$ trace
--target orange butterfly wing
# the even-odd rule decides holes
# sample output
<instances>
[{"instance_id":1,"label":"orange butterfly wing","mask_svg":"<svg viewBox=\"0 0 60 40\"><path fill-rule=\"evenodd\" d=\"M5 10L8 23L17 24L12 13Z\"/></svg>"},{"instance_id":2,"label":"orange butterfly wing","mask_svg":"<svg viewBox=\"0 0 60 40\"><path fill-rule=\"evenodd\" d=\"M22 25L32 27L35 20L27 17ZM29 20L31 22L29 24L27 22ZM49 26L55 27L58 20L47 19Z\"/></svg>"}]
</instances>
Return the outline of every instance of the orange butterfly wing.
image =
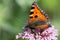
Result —
<instances>
[{"instance_id":1,"label":"orange butterfly wing","mask_svg":"<svg viewBox=\"0 0 60 40\"><path fill-rule=\"evenodd\" d=\"M30 24L31 23L38 20L47 21L47 19L44 15L42 11L42 10L39 9L38 5L34 2L32 5L30 12L29 19Z\"/></svg>"}]
</instances>

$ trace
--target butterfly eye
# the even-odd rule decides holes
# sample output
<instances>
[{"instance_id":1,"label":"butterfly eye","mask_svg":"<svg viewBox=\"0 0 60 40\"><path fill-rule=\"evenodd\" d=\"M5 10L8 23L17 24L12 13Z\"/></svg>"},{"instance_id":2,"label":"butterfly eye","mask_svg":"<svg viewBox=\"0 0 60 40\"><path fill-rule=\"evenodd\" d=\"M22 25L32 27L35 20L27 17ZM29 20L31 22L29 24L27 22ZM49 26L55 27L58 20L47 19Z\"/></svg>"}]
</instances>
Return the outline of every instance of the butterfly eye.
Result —
<instances>
[{"instance_id":1,"label":"butterfly eye","mask_svg":"<svg viewBox=\"0 0 60 40\"><path fill-rule=\"evenodd\" d=\"M37 16L36 14L35 18L39 17Z\"/></svg>"}]
</instances>

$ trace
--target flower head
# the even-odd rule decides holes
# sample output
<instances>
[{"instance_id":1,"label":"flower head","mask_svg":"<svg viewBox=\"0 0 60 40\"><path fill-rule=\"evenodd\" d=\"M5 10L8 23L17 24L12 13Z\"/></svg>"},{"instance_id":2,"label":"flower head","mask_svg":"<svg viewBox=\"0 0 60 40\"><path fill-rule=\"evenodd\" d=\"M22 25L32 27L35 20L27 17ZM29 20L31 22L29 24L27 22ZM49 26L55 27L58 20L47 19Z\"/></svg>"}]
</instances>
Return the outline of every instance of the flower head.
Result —
<instances>
[{"instance_id":1,"label":"flower head","mask_svg":"<svg viewBox=\"0 0 60 40\"><path fill-rule=\"evenodd\" d=\"M57 28L56 30L53 26L51 27L50 27L46 29L41 33L40 31L35 29L34 32L36 33L31 33L31 29L27 29L24 33L19 33L19 35L16 35L16 39L20 38L32 40L57 40L58 33Z\"/></svg>"}]
</instances>

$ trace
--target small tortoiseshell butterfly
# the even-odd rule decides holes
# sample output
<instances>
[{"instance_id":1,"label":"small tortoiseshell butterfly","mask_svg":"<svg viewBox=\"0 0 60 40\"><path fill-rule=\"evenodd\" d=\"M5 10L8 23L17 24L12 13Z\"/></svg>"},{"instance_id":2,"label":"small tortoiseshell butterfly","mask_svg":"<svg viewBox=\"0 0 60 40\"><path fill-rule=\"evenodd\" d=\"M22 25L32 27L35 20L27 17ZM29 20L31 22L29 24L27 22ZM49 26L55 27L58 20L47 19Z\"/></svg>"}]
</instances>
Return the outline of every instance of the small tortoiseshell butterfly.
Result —
<instances>
[{"instance_id":1,"label":"small tortoiseshell butterfly","mask_svg":"<svg viewBox=\"0 0 60 40\"><path fill-rule=\"evenodd\" d=\"M24 27L28 27L32 29L45 29L51 26L49 22L47 14L43 12L44 11L40 9L36 3L35 1L32 5L29 16L28 24Z\"/></svg>"}]
</instances>

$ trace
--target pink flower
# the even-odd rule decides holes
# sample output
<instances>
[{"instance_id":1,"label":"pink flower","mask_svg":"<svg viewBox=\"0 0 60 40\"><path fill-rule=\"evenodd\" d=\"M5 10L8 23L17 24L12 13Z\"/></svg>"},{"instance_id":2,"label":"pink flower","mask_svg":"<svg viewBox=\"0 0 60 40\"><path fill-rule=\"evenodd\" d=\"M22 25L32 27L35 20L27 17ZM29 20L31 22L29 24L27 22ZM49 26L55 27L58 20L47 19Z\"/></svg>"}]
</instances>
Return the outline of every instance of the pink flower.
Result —
<instances>
[{"instance_id":1,"label":"pink flower","mask_svg":"<svg viewBox=\"0 0 60 40\"><path fill-rule=\"evenodd\" d=\"M56 30L53 26L51 27L50 27L46 29L41 33L40 31L34 30L36 34L30 32L32 31L29 29L27 30L23 33L19 33L19 35L16 35L16 39L20 38L32 40L57 40L58 33L57 28ZM36 31L37 31L37 32L36 33Z\"/></svg>"}]
</instances>

